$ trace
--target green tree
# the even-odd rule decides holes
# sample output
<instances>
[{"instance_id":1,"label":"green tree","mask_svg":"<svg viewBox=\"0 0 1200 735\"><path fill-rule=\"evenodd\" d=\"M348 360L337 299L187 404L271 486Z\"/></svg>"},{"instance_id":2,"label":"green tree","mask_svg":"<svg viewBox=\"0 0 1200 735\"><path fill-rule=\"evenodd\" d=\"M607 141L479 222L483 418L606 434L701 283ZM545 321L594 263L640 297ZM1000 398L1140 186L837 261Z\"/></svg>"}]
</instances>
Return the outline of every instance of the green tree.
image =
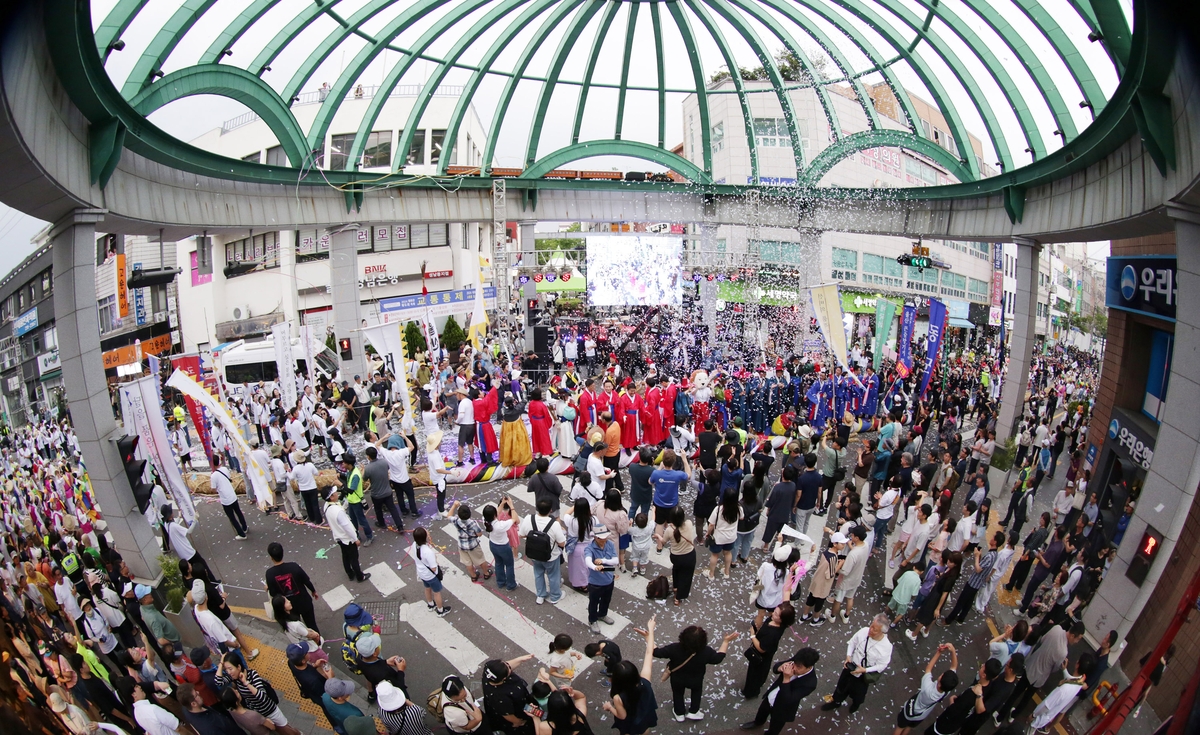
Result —
<instances>
[{"instance_id":1,"label":"green tree","mask_svg":"<svg viewBox=\"0 0 1200 735\"><path fill-rule=\"evenodd\" d=\"M419 325L415 321L411 321L406 324L405 331L406 349L408 359L414 359L418 352L423 352L427 350L427 342Z\"/></svg>"},{"instance_id":2,"label":"green tree","mask_svg":"<svg viewBox=\"0 0 1200 735\"><path fill-rule=\"evenodd\" d=\"M466 339L466 334L457 322L453 316L449 316L441 337L442 344L446 350L451 351L458 350L462 345Z\"/></svg>"},{"instance_id":3,"label":"green tree","mask_svg":"<svg viewBox=\"0 0 1200 735\"><path fill-rule=\"evenodd\" d=\"M535 240L536 261L538 265L549 265L557 252L565 253L568 262L575 261L574 253L582 248L584 244L583 240L572 238L543 238ZM564 232L581 232L581 223L571 223Z\"/></svg>"}]
</instances>

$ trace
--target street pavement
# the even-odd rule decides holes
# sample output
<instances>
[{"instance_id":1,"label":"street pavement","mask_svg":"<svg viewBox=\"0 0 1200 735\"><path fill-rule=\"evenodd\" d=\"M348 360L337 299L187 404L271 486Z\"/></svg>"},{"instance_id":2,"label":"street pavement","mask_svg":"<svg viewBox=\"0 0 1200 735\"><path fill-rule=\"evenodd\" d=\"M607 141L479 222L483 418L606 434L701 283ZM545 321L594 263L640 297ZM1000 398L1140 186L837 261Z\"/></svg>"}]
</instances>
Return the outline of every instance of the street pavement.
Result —
<instances>
[{"instance_id":1,"label":"street pavement","mask_svg":"<svg viewBox=\"0 0 1200 735\"><path fill-rule=\"evenodd\" d=\"M303 565L321 596L314 607L334 665L340 667L341 610L352 600L373 612L382 628L382 656L405 656L410 699L420 703L450 672L463 675L478 695L482 662L492 658L510 659L530 652L544 662L554 634L571 634L577 651L596 637L588 632L585 596L566 587L560 605L535 605L532 566L521 558L515 563L519 587L515 591L499 590L494 581L472 583L458 559L456 537L450 522L437 514L432 488L417 489L422 515L416 522L427 528L446 568L446 601L454 609L443 619L425 608L422 586L405 551L412 536L376 528L373 546L361 548L361 566L373 576L367 582L347 582L338 552L328 530L288 520L281 514L266 515L244 504L250 539L238 542L216 501L198 503L199 528L192 534L197 548L225 584L231 606L264 617L263 573L270 563L265 548L272 540L282 543L287 559ZM618 576L611 608L614 626L603 625L603 635L620 644L624 657L639 662L644 641L632 630L656 615L658 645L672 642L686 625L701 624L715 646L728 631L741 632L723 663L709 668L704 694L705 720L676 723L671 716L669 685L658 680L666 661L656 661L653 680L659 703L659 731L670 733L724 733L753 718L759 701L747 701L739 694L746 670L745 651L755 608L747 601L758 565L765 559L757 542L751 565L734 568L731 579L702 577L709 555L701 549L692 596L680 607L645 599L646 577ZM831 692L844 660L847 639L876 613L887 611L891 572L878 554L870 562L848 623L831 622L818 629L798 622L785 635L777 660L809 645L821 653L818 690L803 703L796 725L832 733L890 732L901 705L915 692L926 663L940 642L952 642L959 651L960 674L968 683L986 657L987 644L996 630L1015 620L1015 611L993 600L988 619L973 610L964 624L935 628L928 638L912 644L898 627L890 633L894 655L885 676L872 687L866 704L855 714L820 711L821 697ZM521 482L450 487L446 504L460 499L476 510L508 493L522 515L532 512L532 496ZM575 686L589 695L589 720L599 732L612 722L598 707L605 695L599 665L584 659L577 668ZM1065 471L1045 482L1036 499L1037 513L1047 508L1063 482ZM993 487L992 527L1004 515L1008 488ZM651 556L651 574L671 574L666 553ZM813 516L807 535L818 540L826 517ZM530 682L538 671L531 661L517 672ZM691 494L680 499L690 510ZM413 519L405 518L407 532Z\"/></svg>"}]
</instances>

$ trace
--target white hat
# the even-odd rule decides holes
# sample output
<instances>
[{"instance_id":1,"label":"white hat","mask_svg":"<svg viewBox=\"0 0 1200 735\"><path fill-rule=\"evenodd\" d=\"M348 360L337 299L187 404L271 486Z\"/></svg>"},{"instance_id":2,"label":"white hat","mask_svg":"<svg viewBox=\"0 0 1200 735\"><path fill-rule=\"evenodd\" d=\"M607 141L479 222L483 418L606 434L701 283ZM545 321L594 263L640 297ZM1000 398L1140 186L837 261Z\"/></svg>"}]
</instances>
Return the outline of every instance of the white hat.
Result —
<instances>
[{"instance_id":1,"label":"white hat","mask_svg":"<svg viewBox=\"0 0 1200 735\"><path fill-rule=\"evenodd\" d=\"M207 600L207 595L204 583L201 579L196 579L193 583L191 590L194 605L205 604Z\"/></svg>"},{"instance_id":2,"label":"white hat","mask_svg":"<svg viewBox=\"0 0 1200 735\"><path fill-rule=\"evenodd\" d=\"M781 562L786 562L789 558L794 548L789 544L783 544L775 548L773 555L773 560Z\"/></svg>"},{"instance_id":3,"label":"white hat","mask_svg":"<svg viewBox=\"0 0 1200 735\"><path fill-rule=\"evenodd\" d=\"M833 544L846 544L849 540L842 532L836 532L831 535L830 542Z\"/></svg>"},{"instance_id":4,"label":"white hat","mask_svg":"<svg viewBox=\"0 0 1200 735\"><path fill-rule=\"evenodd\" d=\"M388 681L382 681L376 687L376 692L378 704L381 710L388 711L395 711L404 705L406 697L395 685Z\"/></svg>"}]
</instances>

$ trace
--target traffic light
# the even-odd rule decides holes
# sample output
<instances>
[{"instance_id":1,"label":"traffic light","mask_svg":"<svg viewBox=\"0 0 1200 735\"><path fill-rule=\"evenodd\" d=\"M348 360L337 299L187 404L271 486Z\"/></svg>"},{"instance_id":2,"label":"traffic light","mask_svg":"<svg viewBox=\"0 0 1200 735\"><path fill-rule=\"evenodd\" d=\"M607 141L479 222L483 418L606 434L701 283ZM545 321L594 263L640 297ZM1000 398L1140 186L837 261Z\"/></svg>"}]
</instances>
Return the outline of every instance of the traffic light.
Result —
<instances>
[{"instance_id":1,"label":"traffic light","mask_svg":"<svg viewBox=\"0 0 1200 735\"><path fill-rule=\"evenodd\" d=\"M145 460L141 460L136 457L136 451L139 441L139 437L135 435L118 438L117 444L130 488L140 513L145 513L150 503L153 486L143 480L144 471L147 464Z\"/></svg>"},{"instance_id":2,"label":"traffic light","mask_svg":"<svg viewBox=\"0 0 1200 735\"><path fill-rule=\"evenodd\" d=\"M338 340L339 353L342 360L352 360L352 343L350 338L342 338Z\"/></svg>"},{"instance_id":3,"label":"traffic light","mask_svg":"<svg viewBox=\"0 0 1200 735\"><path fill-rule=\"evenodd\" d=\"M906 254L896 257L897 263L922 270L926 268L930 268L934 267L932 259L927 256L922 256Z\"/></svg>"}]
</instances>

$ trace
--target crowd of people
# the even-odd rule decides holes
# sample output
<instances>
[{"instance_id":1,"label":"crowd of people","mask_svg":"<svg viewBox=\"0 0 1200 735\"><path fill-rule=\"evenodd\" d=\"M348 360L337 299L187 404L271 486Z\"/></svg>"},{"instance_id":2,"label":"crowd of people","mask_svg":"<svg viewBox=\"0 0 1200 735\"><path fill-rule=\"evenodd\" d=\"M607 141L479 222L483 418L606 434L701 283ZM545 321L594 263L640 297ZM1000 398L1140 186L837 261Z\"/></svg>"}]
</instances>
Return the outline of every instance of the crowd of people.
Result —
<instances>
[{"instance_id":1,"label":"crowd of people","mask_svg":"<svg viewBox=\"0 0 1200 735\"><path fill-rule=\"evenodd\" d=\"M296 686L340 734L374 731L374 714L393 735L425 734L427 712L453 732L590 733L588 694L572 685L574 664L584 655L603 663L606 683L600 706L622 733L644 733L658 724L652 661L665 658L675 721L702 720L707 667L726 665L730 644L746 640L742 696L762 702L745 728L780 732L817 688L817 649L784 650L784 632L799 625L848 624L872 564L889 593L887 605L848 635L844 665L819 706L857 712L891 662L893 639L903 635L930 658L915 692L896 715L896 735L924 725L939 735L976 732L991 719L1008 732L1046 729L1099 682L1115 635L1098 654L1081 653L1060 679L1051 679L1082 635L1080 612L1106 571L1114 530L1105 527L1081 460L1098 363L1089 355L1056 347L1033 364L1008 488L992 488L989 469L998 452L995 411L1005 367L993 349L944 356L924 397L917 382L925 356L917 349L913 370L873 372L871 356L856 345L846 371L801 355L753 366L726 364L680 376L662 374L650 363L635 381L615 356L582 372L568 359L543 382L529 379L521 358L465 349L457 365L433 355L414 362L409 380L416 405L410 415L391 375L304 387L298 406L286 410L268 386L253 387L232 401L256 461L269 468L281 513L330 528L350 581L365 581L357 553L381 528L404 534L404 515L414 519L408 551L430 610L444 617L452 608L409 474L424 454L436 492L436 512L455 529L460 562L474 580L512 591L518 554L533 565L537 604L558 604L565 594L586 594L591 640L578 653L569 634L558 635L529 683L517 671L531 656L484 664L479 698L464 677L448 675L427 702L415 703L407 691L405 658L385 655L369 614L356 604L345 607L338 671L330 662L312 604L319 596L306 572L272 541L265 582ZM292 731L273 684L251 666L257 656L227 603L223 586L189 540L192 529L163 501L147 513L176 557L203 645L187 650L152 589L134 582L119 553L109 547L70 426L44 423L5 436L3 618L13 654L5 653L23 709L14 713L41 730L181 732L185 722L202 735ZM697 579L736 576L749 586L748 631L728 631L713 647L704 626L685 626L672 643L656 644L654 618L636 632L647 642L641 661L626 660L616 642L605 638L616 574L645 575L648 596L686 605ZM443 473L457 461L524 465L535 512L523 515L508 494L473 508L470 500L446 503ZM1001 584L1020 599L1021 621L994 638L976 673L960 670L955 646L923 639L988 612ZM1067 483L1047 513L1034 514L1032 502L1063 456ZM239 469L236 453L217 437L207 460L215 476ZM248 537L237 496L213 479L237 538ZM340 471L338 483L317 491L317 457ZM549 472L551 457L570 459L574 469L565 483ZM356 683L360 678L374 712L352 704ZM178 432L181 464L192 454L189 432ZM652 577L651 556L670 567L670 576ZM185 428L188 416L178 407L169 417ZM1006 517L991 509L1007 493ZM459 455L443 457L448 434ZM1032 694L1041 689L1044 699L1029 713Z\"/></svg>"}]
</instances>

